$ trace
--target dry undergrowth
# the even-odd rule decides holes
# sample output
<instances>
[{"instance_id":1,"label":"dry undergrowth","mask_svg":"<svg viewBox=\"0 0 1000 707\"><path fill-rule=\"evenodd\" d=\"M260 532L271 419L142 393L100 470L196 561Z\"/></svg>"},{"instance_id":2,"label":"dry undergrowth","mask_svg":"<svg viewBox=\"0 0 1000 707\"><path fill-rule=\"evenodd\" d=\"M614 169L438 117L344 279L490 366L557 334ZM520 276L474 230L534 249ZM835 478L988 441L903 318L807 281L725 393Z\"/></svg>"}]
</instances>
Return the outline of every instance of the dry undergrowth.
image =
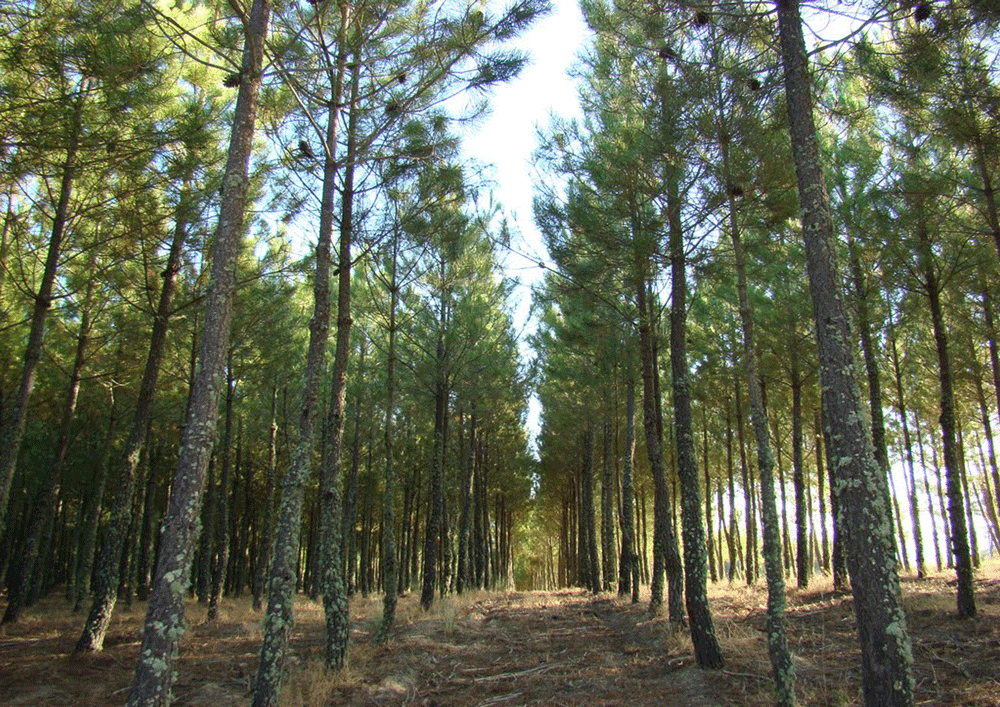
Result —
<instances>
[{"instance_id":1,"label":"dry undergrowth","mask_svg":"<svg viewBox=\"0 0 1000 707\"><path fill-rule=\"evenodd\" d=\"M660 705L765 707L773 702L764 632L766 593L762 587L719 584L710 590L717 631L727 662L724 672L703 674L691 667L691 644L686 634L674 631L662 616L651 617L645 608L605 595L596 598L577 590L516 593L474 593L437 600L430 612L421 611L416 594L401 597L390 645L377 646L371 641L381 616L381 597L355 597L351 603L352 641L343 671L323 669L323 604L302 598L296 604L297 620L282 703L290 707L422 705L428 707L482 707L545 704L571 706ZM0 629L0 705L96 707L123 703L138 650L145 605L117 612L103 653L77 658L69 656L84 617L68 612L56 593L14 625ZM977 572L978 617L970 622L955 619L953 573L936 573L922 581L904 579L905 602L914 649L918 705L1000 707L997 667L1000 662L1000 563L992 561ZM797 688L800 704L827 707L859 706L859 666L854 615L849 595L834 593L828 579L818 578L807 591L789 591L787 625L798 676ZM207 624L205 607L190 603L175 692L178 705L224 707L247 704L261 636L261 617L244 597L223 603L219 621Z\"/></svg>"}]
</instances>

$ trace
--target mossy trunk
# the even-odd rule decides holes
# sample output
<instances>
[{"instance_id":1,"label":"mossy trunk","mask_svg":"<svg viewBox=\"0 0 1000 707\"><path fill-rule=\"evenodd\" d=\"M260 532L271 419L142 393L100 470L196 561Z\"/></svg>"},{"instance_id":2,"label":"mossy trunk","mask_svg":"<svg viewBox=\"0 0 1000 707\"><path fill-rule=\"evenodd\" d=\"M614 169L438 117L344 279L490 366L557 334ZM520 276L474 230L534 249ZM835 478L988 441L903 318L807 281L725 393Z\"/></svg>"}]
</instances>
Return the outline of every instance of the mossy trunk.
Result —
<instances>
[{"instance_id":1,"label":"mossy trunk","mask_svg":"<svg viewBox=\"0 0 1000 707\"><path fill-rule=\"evenodd\" d=\"M681 220L679 176L671 169L667 179L669 239L671 271L670 354L674 426L680 486L684 562L685 600L690 633L698 666L704 669L717 669L723 666L723 657L715 633L713 620L707 597L707 578L705 532L701 512L700 484L696 458L690 394L689 372L686 352L687 338L687 297L686 260Z\"/></svg>"},{"instance_id":2,"label":"mossy trunk","mask_svg":"<svg viewBox=\"0 0 1000 707\"><path fill-rule=\"evenodd\" d=\"M749 398L751 421L756 443L757 463L760 487L763 554L768 593L766 630L769 656L775 683L775 703L780 707L792 707L795 703L794 686L795 674L784 626L784 615L786 606L784 577L782 566L783 552L774 487L773 470L774 463L769 440L768 423L758 364L753 312L749 300L745 258L740 231L735 215L734 197L730 194L730 233L736 269L739 312L743 336L743 363Z\"/></svg>"},{"instance_id":3,"label":"mossy trunk","mask_svg":"<svg viewBox=\"0 0 1000 707\"><path fill-rule=\"evenodd\" d=\"M619 596L631 595L634 604L638 602L639 579L638 560L636 545L634 508L635 500L633 477L633 467L635 448L635 382L631 373L626 380L626 429L625 446L623 454L621 532L622 543L619 570Z\"/></svg>"},{"instance_id":4,"label":"mossy trunk","mask_svg":"<svg viewBox=\"0 0 1000 707\"><path fill-rule=\"evenodd\" d=\"M614 534L614 480L611 461L612 449L612 424L609 418L603 422L602 455L601 504L601 549L602 587L603 591L611 592L615 577L616 557L616 544Z\"/></svg>"},{"instance_id":5,"label":"mossy trunk","mask_svg":"<svg viewBox=\"0 0 1000 707\"><path fill-rule=\"evenodd\" d=\"M856 379L846 311L842 299L843 288L836 262L836 244L813 113L813 86L809 71L798 0L777 0L778 24L792 150L795 166L819 357L824 422L828 430L827 447L834 473L834 496L840 500L838 529L844 533L862 656L862 686L865 704L871 707L908 707L913 704L912 656L894 556L886 479L876 460Z\"/></svg>"},{"instance_id":6,"label":"mossy trunk","mask_svg":"<svg viewBox=\"0 0 1000 707\"><path fill-rule=\"evenodd\" d=\"M970 618L976 615L973 581L973 571L964 498L956 427L954 389L947 331L940 299L941 289L937 274L922 198L918 197L915 201L917 223L918 255L925 291L928 299L937 354L940 395L940 422L945 469L952 549L958 582L956 599L958 615L962 618Z\"/></svg>"},{"instance_id":7,"label":"mossy trunk","mask_svg":"<svg viewBox=\"0 0 1000 707\"><path fill-rule=\"evenodd\" d=\"M63 242L69 217L70 201L78 171L78 155L83 128L83 109L87 93L91 90L89 79L83 79L73 100L74 108L67 138L66 156L61 166L60 185L53 215L46 256L37 291L33 296L29 330L18 389L0 432L0 538L5 534L6 511L9 503L11 485L26 427L28 408L38 366L42 358L45 328L53 298L53 292L63 250Z\"/></svg>"},{"instance_id":8,"label":"mossy trunk","mask_svg":"<svg viewBox=\"0 0 1000 707\"><path fill-rule=\"evenodd\" d=\"M205 472L215 436L219 399L224 380L225 355L229 347L233 300L236 287L235 266L241 252L249 179L248 170L255 129L257 98L261 82L265 38L270 12L270 0L254 0L249 12L239 87L225 172L219 222L214 243L198 367L191 396L190 408L182 435L177 473L171 490L169 507L163 526L160 553L144 628L139 661L128 701L129 707L167 707L170 703L180 638L184 631L184 597L198 533L198 519L205 479Z\"/></svg>"},{"instance_id":9,"label":"mossy trunk","mask_svg":"<svg viewBox=\"0 0 1000 707\"><path fill-rule=\"evenodd\" d=\"M808 517L807 509L811 504L807 505L805 472L803 454L803 443L802 380L797 352L793 350L791 367L792 415L793 483L795 499L796 547L796 569L797 587L802 590L808 587L811 568L809 556Z\"/></svg>"},{"instance_id":10,"label":"mossy trunk","mask_svg":"<svg viewBox=\"0 0 1000 707\"><path fill-rule=\"evenodd\" d=\"M189 192L186 187L180 200L175 218L175 226L151 333L148 353L127 440L122 455L122 467L117 483L109 519L101 534L102 538L95 561L96 569L92 604L88 617L75 648L75 653L101 651L117 598L120 561L123 552L136 484L137 466L144 447L153 411L159 374L164 353L177 277L181 267L184 244L187 239L191 205Z\"/></svg>"},{"instance_id":11,"label":"mossy trunk","mask_svg":"<svg viewBox=\"0 0 1000 707\"><path fill-rule=\"evenodd\" d=\"M31 519L14 568L14 578L6 610L0 623L6 624L17 621L21 609L28 600L31 583L39 557L48 557L41 554L45 532L53 523L65 473L65 462L71 438L71 430L92 327L91 306L94 282L91 277L81 307L81 315L74 360L63 404L53 460L36 493Z\"/></svg>"},{"instance_id":12,"label":"mossy trunk","mask_svg":"<svg viewBox=\"0 0 1000 707\"><path fill-rule=\"evenodd\" d=\"M226 407L224 429L222 444L220 481L215 494L215 552L213 556L209 602L207 619L210 623L218 618L218 605L223 592L230 548L230 493L232 465L234 381L232 367L232 348L229 348L226 370Z\"/></svg>"}]
</instances>

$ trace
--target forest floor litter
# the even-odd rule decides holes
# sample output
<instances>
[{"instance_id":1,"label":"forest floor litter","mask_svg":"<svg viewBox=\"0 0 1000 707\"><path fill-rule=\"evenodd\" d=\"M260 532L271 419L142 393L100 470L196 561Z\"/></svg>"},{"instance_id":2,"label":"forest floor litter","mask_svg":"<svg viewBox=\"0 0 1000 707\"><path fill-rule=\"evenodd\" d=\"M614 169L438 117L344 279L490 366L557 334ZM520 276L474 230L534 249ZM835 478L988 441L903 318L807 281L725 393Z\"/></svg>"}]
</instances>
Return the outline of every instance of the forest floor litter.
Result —
<instances>
[{"instance_id":1,"label":"forest floor litter","mask_svg":"<svg viewBox=\"0 0 1000 707\"><path fill-rule=\"evenodd\" d=\"M352 603L352 640L345 669L329 673L322 668L323 605L303 598L297 603L297 625L282 703L291 707L516 707L520 705L587 706L763 707L772 703L772 687L764 633L766 595L764 588L720 583L709 590L717 629L727 663L723 671L705 672L696 669L686 632L674 633L665 618L649 616L646 600L636 605L608 594L595 596L580 590L467 594L438 600L429 613L421 611L415 593L402 597L390 644L376 647L372 640L381 610L380 597L356 597ZM55 594L25 613L21 621L0 630L0 705L101 707L124 703L138 651L145 606L141 602L117 612L102 653L75 658L70 655L85 616L73 615ZM976 577L978 618L965 621L956 619L952 576L943 572L922 580L903 580L915 662L916 704L937 706L1000 707L1000 571L993 563ZM813 589L789 592L788 639L795 656L799 704L832 707L859 705L860 668L851 596L832 592L828 579L820 578ZM226 601L218 621L205 623L205 608L193 603L188 606L190 629L184 638L174 693L177 706L225 707L248 704L261 634L261 614L251 611L249 598Z\"/></svg>"}]
</instances>

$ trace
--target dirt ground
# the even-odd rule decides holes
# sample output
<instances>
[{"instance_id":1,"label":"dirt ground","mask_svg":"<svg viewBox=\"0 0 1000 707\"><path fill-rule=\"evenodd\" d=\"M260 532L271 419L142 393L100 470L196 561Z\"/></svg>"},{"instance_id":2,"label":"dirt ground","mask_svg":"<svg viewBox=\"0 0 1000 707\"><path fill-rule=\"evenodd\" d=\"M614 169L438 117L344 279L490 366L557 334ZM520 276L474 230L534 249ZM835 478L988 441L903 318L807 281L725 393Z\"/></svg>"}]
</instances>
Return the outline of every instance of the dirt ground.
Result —
<instances>
[{"instance_id":1,"label":"dirt ground","mask_svg":"<svg viewBox=\"0 0 1000 707\"><path fill-rule=\"evenodd\" d=\"M649 616L644 602L635 606L608 595L596 597L581 591L482 593L440 600L428 614L420 611L414 595L402 598L393 637L388 647L375 647L371 639L381 608L379 598L355 598L352 604L352 642L345 670L332 674L322 670L322 605L303 599L297 605L297 626L283 703L290 707L361 706L477 707L530 705L593 706L761 707L773 703L764 632L764 589L720 585L710 591L717 630L727 663L723 671L703 672L693 666L689 639L672 632L663 618ZM101 654L75 659L70 654L84 617L68 612L55 595L0 632L0 705L96 707L123 703L137 655L144 605L118 612ZM993 568L977 578L978 618L967 622L954 618L954 584L947 573L904 584L915 659L917 705L1000 707L1000 570ZM832 593L828 584L789 596L788 639L796 657L800 704L835 707L859 704L860 670L850 597ZM247 704L260 640L260 618L243 598L225 604L220 621L205 624L205 608L192 603L187 610L191 627L183 643L175 694L177 705L224 707Z\"/></svg>"}]
</instances>

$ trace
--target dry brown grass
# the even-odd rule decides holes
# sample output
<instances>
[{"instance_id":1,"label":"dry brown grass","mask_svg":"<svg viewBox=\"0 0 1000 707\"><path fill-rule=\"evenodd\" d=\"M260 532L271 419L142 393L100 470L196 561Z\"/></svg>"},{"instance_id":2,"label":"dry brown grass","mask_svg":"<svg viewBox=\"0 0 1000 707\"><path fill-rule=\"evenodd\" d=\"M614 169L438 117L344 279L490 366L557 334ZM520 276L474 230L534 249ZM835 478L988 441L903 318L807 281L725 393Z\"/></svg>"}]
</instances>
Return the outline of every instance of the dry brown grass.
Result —
<instances>
[{"instance_id":1,"label":"dry brown grass","mask_svg":"<svg viewBox=\"0 0 1000 707\"><path fill-rule=\"evenodd\" d=\"M608 595L596 597L581 591L473 593L436 600L430 612L421 609L415 592L400 598L396 625L388 647L374 646L372 638L382 612L381 596L352 598L352 636L345 669L332 672L323 668L323 604L300 597L296 604L297 621L282 704L289 707L424 705L467 707L498 705L561 704L573 707L629 704L638 707L676 703L764 707L773 701L764 632L766 593L763 586L719 583L709 590L717 631L727 662L726 670L696 682L689 681L692 648L686 632L674 630L663 616L651 617L646 610L647 592L638 606ZM145 606L140 604L115 616L104 653L75 659L69 656L84 617L69 613L56 595L24 614L23 621L0 631L0 705L95 707L123 703L136 658ZM995 666L1000 663L1000 561L990 560L977 573L978 619L956 620L953 572L934 573L923 581L904 577L903 590L914 647L917 703L934 706L1000 707L1000 691ZM800 704L819 707L852 707L859 704L859 661L851 596L834 593L829 578L817 577L806 591L789 590L787 627L799 677L797 687ZM206 623L206 608L191 602L186 606L190 627L183 641L175 693L178 706L227 707L247 704L261 637L261 617L244 598L223 602L218 622Z\"/></svg>"}]
</instances>

